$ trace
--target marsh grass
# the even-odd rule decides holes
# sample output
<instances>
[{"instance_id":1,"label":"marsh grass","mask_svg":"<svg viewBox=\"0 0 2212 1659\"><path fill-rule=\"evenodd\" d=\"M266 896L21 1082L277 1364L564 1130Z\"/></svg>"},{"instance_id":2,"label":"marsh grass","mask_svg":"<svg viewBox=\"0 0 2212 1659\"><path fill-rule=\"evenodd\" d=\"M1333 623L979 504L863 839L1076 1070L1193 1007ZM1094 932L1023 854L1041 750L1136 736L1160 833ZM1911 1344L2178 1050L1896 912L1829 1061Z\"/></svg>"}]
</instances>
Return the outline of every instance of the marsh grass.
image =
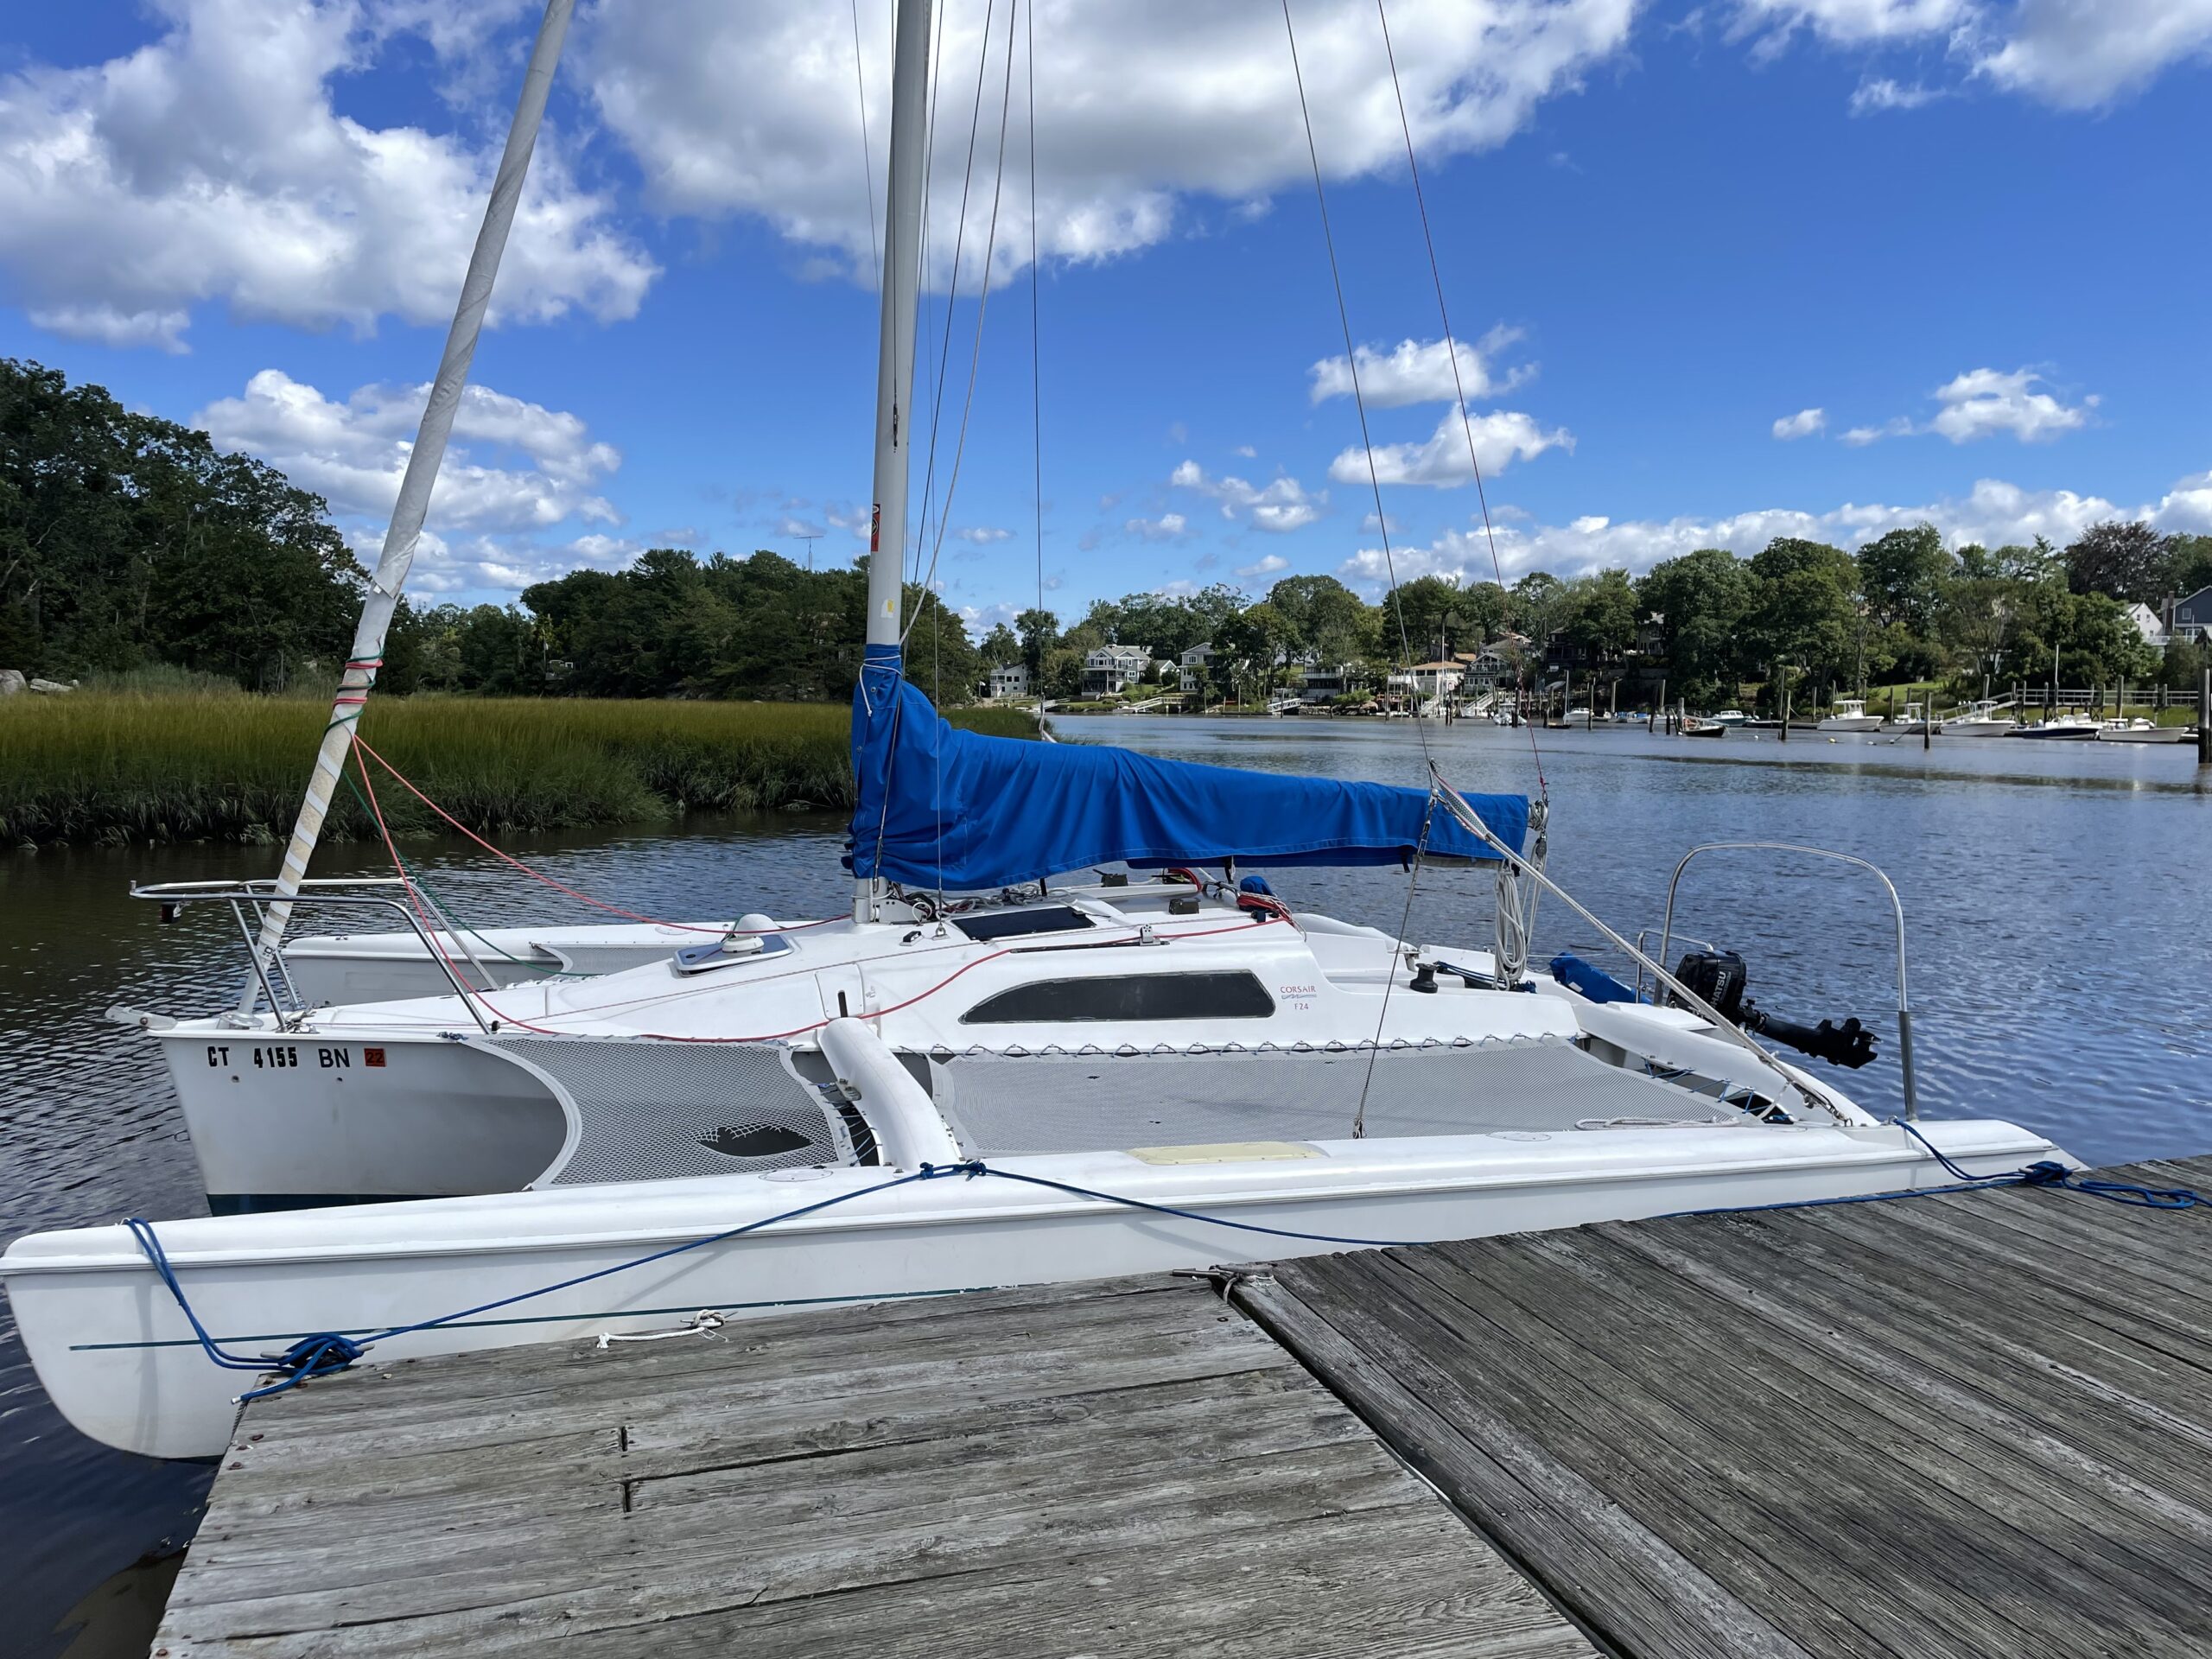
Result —
<instances>
[{"instance_id":1,"label":"marsh grass","mask_svg":"<svg viewBox=\"0 0 2212 1659\"><path fill-rule=\"evenodd\" d=\"M664 820L683 810L740 811L805 805L849 810L855 795L848 754L849 712L842 705L416 697L372 703L362 728L365 741L448 810L480 833ZM15 696L0 704L0 844L270 840L289 834L328 711L324 701L248 695L226 685L156 677L143 683L107 681L60 697ZM376 796L396 835L421 836L445 830L428 810L378 772ZM353 790L340 789L324 833L331 839L367 839L375 830ZM953 711L955 723L1001 735L1033 735L1031 718L1018 710Z\"/></svg>"}]
</instances>

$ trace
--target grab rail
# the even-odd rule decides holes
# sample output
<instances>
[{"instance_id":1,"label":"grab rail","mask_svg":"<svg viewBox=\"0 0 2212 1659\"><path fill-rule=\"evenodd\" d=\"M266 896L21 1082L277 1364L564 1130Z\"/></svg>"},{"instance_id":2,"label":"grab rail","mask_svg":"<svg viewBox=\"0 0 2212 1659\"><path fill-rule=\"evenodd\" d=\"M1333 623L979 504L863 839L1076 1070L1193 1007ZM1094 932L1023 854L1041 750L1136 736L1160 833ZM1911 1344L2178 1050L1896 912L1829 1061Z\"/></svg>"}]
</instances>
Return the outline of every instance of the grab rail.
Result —
<instances>
[{"instance_id":1,"label":"grab rail","mask_svg":"<svg viewBox=\"0 0 2212 1659\"><path fill-rule=\"evenodd\" d=\"M274 879L258 878L242 880L200 880L131 886L130 897L160 904L166 921L185 905L201 902L227 902L238 920L258 982L281 1029L297 1028L284 1022L302 1019L308 1011L299 1007L296 991L289 1013L268 973L269 962L253 946L254 932L245 916L249 907L258 916L262 905L277 900ZM305 880L289 899L295 906L351 906L387 909L397 912L446 978L481 1032L491 1035L493 1028L477 1005L475 988L465 984L443 951L437 947L412 907L388 893L335 890L405 887L401 878L336 878ZM450 937L489 986L493 982L461 937L461 930L454 929ZM271 955L283 975L280 951Z\"/></svg>"},{"instance_id":2,"label":"grab rail","mask_svg":"<svg viewBox=\"0 0 2212 1659\"><path fill-rule=\"evenodd\" d=\"M1908 1120L1917 1119L1916 1090L1907 984L1904 921L1901 901L1893 883L1876 864L1855 855L1803 844L1760 841L1711 842L1691 848L1678 862L1669 882L1662 931L1659 960L1663 963L1668 957L1676 891L1684 869L1698 855L1716 851L1765 851L1798 854L1853 865L1872 874L1888 894L1895 918L1897 967L1897 1012L1905 1116Z\"/></svg>"}]
</instances>

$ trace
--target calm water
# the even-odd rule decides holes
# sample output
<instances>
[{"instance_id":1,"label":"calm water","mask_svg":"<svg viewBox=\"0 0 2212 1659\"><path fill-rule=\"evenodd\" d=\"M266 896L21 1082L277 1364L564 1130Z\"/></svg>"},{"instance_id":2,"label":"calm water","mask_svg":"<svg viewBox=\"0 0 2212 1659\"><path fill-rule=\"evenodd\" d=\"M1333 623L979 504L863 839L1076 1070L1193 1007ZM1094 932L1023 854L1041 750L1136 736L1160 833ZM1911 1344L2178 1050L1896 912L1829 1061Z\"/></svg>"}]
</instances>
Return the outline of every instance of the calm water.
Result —
<instances>
[{"instance_id":1,"label":"calm water","mask_svg":"<svg viewBox=\"0 0 2212 1659\"><path fill-rule=\"evenodd\" d=\"M1553 815L1550 870L1618 931L1656 925L1674 861L1696 842L1754 837L1807 842L1872 858L1894 878L1905 902L1923 1113L2005 1116L2038 1128L2094 1163L2212 1150L2212 784L2177 749L1993 741L1942 743L1732 734L1711 744L1622 729L1541 734ZM199 1211L192 1156L155 1052L99 1017L116 1001L178 1013L212 1011L233 995L242 958L226 913L203 912L168 928L124 894L129 881L269 874L271 849L210 848L0 853L0 1241L37 1228ZM209 1474L108 1452L76 1436L49 1408L0 1313L1 1656L59 1653L58 1624L95 1614L120 1653L135 1630L142 1654L157 1570L127 1570L189 1538ZM1877 888L1817 864L1733 854L1700 861L1684 880L1677 929L1743 951L1762 1006L1796 1018L1856 1014L1884 1032L1883 1058L1844 1081L1861 1103L1885 1111L1902 1103L1891 1034L1893 934ZM843 906L836 823L806 815L696 823L671 835L545 840L517 848L569 884L652 914L830 914ZM1423 741L1461 789L1530 791L1535 776L1527 734L1470 725L1433 729L1362 721L1065 720L1062 734L1220 764L1419 784ZM1389 871L1287 873L1276 886L1292 902L1395 929L1407 899L1404 876ZM1434 870L1423 875L1409 931L1438 942L1487 938L1489 877ZM481 859L446 853L423 861L472 921L548 914ZM1537 954L1596 945L1586 928L1554 903L1539 912ZM321 874L377 868L366 849L334 849Z\"/></svg>"}]
</instances>

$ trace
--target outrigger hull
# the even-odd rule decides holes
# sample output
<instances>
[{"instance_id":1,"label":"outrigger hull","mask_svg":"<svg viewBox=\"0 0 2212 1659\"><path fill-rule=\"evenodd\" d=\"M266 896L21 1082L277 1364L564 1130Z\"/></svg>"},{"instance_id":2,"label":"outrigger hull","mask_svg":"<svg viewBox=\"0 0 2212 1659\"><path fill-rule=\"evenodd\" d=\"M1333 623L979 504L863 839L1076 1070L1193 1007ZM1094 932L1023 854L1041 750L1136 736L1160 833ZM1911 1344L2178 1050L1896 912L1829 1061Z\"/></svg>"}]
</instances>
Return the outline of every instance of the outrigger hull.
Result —
<instances>
[{"instance_id":1,"label":"outrigger hull","mask_svg":"<svg viewBox=\"0 0 2212 1659\"><path fill-rule=\"evenodd\" d=\"M1321 1253L1345 1243L1277 1236L1051 1191L995 1175L922 1179L893 1187L894 1169L849 1167L617 1185L454 1200L162 1223L159 1236L192 1305L217 1341L233 1352L271 1353L312 1332L369 1333L483 1305L849 1193L849 1202L589 1283L378 1343L367 1363L677 1326L702 1309L748 1319L793 1309ZM1196 1147L990 1160L992 1168L1260 1226L1363 1241L1419 1242L1941 1185L1952 1179L1926 1148L1897 1127L1771 1126L1739 1125ZM237 1416L234 1397L259 1379L212 1364L131 1233L112 1225L20 1238L0 1261L17 1325L41 1382L70 1423L102 1443L158 1458L210 1458L223 1452ZM1999 1122L1926 1124L1928 1135L1972 1172L1994 1172L2063 1155L2041 1136Z\"/></svg>"}]
</instances>

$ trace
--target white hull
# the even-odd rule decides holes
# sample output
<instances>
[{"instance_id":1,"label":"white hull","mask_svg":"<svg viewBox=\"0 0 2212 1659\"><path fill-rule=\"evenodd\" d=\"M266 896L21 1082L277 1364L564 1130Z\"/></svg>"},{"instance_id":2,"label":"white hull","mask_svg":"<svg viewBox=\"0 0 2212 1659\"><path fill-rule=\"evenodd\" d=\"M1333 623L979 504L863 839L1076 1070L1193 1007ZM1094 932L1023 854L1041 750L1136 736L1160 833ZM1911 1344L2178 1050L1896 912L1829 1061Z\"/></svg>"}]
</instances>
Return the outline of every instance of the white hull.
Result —
<instances>
[{"instance_id":1,"label":"white hull","mask_svg":"<svg viewBox=\"0 0 2212 1659\"><path fill-rule=\"evenodd\" d=\"M1941 728L1943 735L1965 738L1991 738L2009 734L2017 728L2017 721L2006 719L1977 720L1967 719L1947 721Z\"/></svg>"},{"instance_id":2,"label":"white hull","mask_svg":"<svg viewBox=\"0 0 2212 1659\"><path fill-rule=\"evenodd\" d=\"M1770 1127L1740 1126L1352 1141L993 1160L993 1165L1116 1194L1302 1231L1414 1243L1944 1184L1951 1178L1897 1128ZM159 1233L195 1309L215 1338L233 1351L264 1353L324 1330L362 1335L521 1293L893 1179L895 1170L844 1167L163 1224ZM1224 1229L987 1178L918 1181L741 1238L376 1347L370 1363L676 1325L702 1308L751 1317L803 1306L1190 1268L1344 1248ZM0 1261L19 1330L43 1386L72 1424L105 1444L160 1458L201 1458L221 1453L235 1419L233 1396L255 1378L212 1365L129 1232L114 1225L19 1239ZM1995 1171L2055 1154L2043 1138L2000 1122L1928 1124L1927 1132L1972 1169Z\"/></svg>"},{"instance_id":3,"label":"white hull","mask_svg":"<svg viewBox=\"0 0 2212 1659\"><path fill-rule=\"evenodd\" d=\"M1883 728L1882 717L1871 715L1829 716L1818 721L1815 730L1824 732L1877 732Z\"/></svg>"},{"instance_id":4,"label":"white hull","mask_svg":"<svg viewBox=\"0 0 2212 1659\"><path fill-rule=\"evenodd\" d=\"M511 988L477 1005L514 1023L486 1034L460 997L317 1010L289 1032L264 1014L249 1028L224 1019L149 1024L169 1067L212 1205L223 1211L354 1200L501 1193L557 1179L593 1179L563 1166L584 1128L576 1100L521 1053L540 1034L594 1045L607 1070L702 1096L726 1085L728 1125L771 1096L785 1097L828 1020L845 1012L869 1020L885 1044L906 1055L1089 1052L1107 1063L1165 1052L1359 1050L1374 1043L1435 1046L1582 1035L1587 1005L1545 977L1533 995L1469 988L1447 969L1432 995L1414 995L1388 936L1313 915L1262 927L1217 901L1194 917L1166 918L1165 884L1142 884L1081 902L1102 924L1078 933L999 941L944 938L908 925L835 924L796 936L789 949L686 977L664 962L622 975ZM1247 974L1268 1013L1257 1017L1184 1017L1179 1008L1141 1020L972 1020L991 999L1048 978L1062 985L1139 974ZM1486 950L1425 946L1423 955L1487 976L1492 964ZM722 1085L714 1074L747 1049L766 1052L758 1078ZM1130 949L1068 949L1063 939L1135 945L1131 916L1170 944ZM1634 1028L1654 1039L1690 1017L1646 1010ZM1384 1016L1384 978L1396 982ZM1772 1080L1743 1079L1772 1096Z\"/></svg>"},{"instance_id":5,"label":"white hull","mask_svg":"<svg viewBox=\"0 0 2212 1659\"><path fill-rule=\"evenodd\" d=\"M2107 742L2175 744L2196 741L2196 732L2187 728L2169 727L2120 730L2108 728L2101 728L2096 734L2097 741Z\"/></svg>"}]
</instances>

